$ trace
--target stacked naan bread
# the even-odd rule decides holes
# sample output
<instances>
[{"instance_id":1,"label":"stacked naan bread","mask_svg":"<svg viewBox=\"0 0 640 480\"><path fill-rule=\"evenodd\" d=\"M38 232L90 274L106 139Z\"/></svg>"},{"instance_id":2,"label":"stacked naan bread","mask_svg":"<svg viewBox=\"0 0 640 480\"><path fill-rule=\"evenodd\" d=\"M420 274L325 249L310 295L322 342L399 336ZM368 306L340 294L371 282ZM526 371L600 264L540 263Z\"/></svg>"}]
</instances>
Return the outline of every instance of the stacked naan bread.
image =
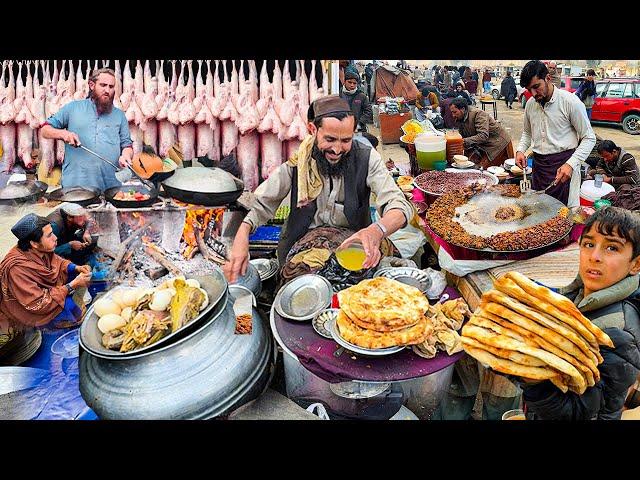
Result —
<instances>
[{"instance_id":1,"label":"stacked naan bread","mask_svg":"<svg viewBox=\"0 0 640 480\"><path fill-rule=\"evenodd\" d=\"M585 317L569 299L533 282L519 272L509 272L494 282L494 289L483 294L480 306L462 329L463 348L471 356L499 372L534 380L549 380L565 393L569 390L581 394L600 379L600 374L597 367L603 360L599 345L613 347L613 343L607 335Z\"/></svg>"},{"instance_id":2,"label":"stacked naan bread","mask_svg":"<svg viewBox=\"0 0 640 480\"><path fill-rule=\"evenodd\" d=\"M339 334L348 342L364 348L375 349L397 346L420 344L429 336L433 329L431 321L425 314L429 308L428 299L416 288L386 277L377 277L365 280L352 287L343 290L338 293L340 308L336 321Z\"/></svg>"}]
</instances>

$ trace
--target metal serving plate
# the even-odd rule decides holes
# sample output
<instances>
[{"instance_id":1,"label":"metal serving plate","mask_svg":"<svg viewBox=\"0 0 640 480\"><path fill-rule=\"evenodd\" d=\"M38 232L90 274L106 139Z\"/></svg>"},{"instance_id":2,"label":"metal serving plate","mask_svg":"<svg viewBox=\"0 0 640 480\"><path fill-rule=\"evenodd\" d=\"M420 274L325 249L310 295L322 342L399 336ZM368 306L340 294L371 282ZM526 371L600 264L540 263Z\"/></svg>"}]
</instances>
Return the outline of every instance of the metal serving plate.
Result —
<instances>
[{"instance_id":1,"label":"metal serving plate","mask_svg":"<svg viewBox=\"0 0 640 480\"><path fill-rule=\"evenodd\" d=\"M348 342L341 337L338 330L336 322L337 315L336 318L330 319L325 325L332 335L332 338L341 346L355 353L367 356L384 356L396 353L404 349L404 346L400 346L376 349L369 349L357 346Z\"/></svg>"},{"instance_id":2,"label":"metal serving plate","mask_svg":"<svg viewBox=\"0 0 640 480\"><path fill-rule=\"evenodd\" d=\"M378 270L374 275L374 277L386 277L417 288L424 294L431 287L432 283L431 279L426 272L416 268L406 267L388 267Z\"/></svg>"},{"instance_id":3,"label":"metal serving plate","mask_svg":"<svg viewBox=\"0 0 640 480\"><path fill-rule=\"evenodd\" d=\"M335 308L331 308L325 310L321 312L313 319L312 324L315 331L320 335L331 340L333 337L327 326L327 322L336 320L339 309Z\"/></svg>"},{"instance_id":4,"label":"metal serving plate","mask_svg":"<svg viewBox=\"0 0 640 480\"><path fill-rule=\"evenodd\" d=\"M479 173L487 177L487 186L497 185L499 183L499 179L493 174L486 171L479 171L472 169L458 169L454 170L452 169L446 173L457 175L463 175L469 173ZM414 178L414 184L417 188L423 192L433 196L440 196L445 193L439 193L433 192L426 190L419 186L418 181L417 181L420 176L425 174L423 173ZM469 180L467 185L471 185L475 181Z\"/></svg>"},{"instance_id":5,"label":"metal serving plate","mask_svg":"<svg viewBox=\"0 0 640 480\"><path fill-rule=\"evenodd\" d=\"M250 260L250 262L257 270L259 274L261 280L264 281L274 276L277 272L279 267L276 260L271 259L265 259L262 258Z\"/></svg>"},{"instance_id":6,"label":"metal serving plate","mask_svg":"<svg viewBox=\"0 0 640 480\"><path fill-rule=\"evenodd\" d=\"M95 313L93 303L88 309L80 329L80 345L86 350L102 358L115 359L132 357L148 351L157 349L190 331L199 325L202 319L208 318L209 314L226 293L227 289L227 283L221 271L215 270L212 275L190 277L199 281L201 286L207 293L209 297L209 303L199 315L175 332L171 333L150 345L127 352L121 352L108 349L102 345L102 334L97 325L99 318ZM109 292L104 298L110 298Z\"/></svg>"},{"instance_id":7,"label":"metal serving plate","mask_svg":"<svg viewBox=\"0 0 640 480\"><path fill-rule=\"evenodd\" d=\"M303 321L310 320L330 305L333 293L330 282L323 277L313 274L307 274L299 276L283 285L277 294L274 300L274 306L277 312L282 316L292 320Z\"/></svg>"}]
</instances>

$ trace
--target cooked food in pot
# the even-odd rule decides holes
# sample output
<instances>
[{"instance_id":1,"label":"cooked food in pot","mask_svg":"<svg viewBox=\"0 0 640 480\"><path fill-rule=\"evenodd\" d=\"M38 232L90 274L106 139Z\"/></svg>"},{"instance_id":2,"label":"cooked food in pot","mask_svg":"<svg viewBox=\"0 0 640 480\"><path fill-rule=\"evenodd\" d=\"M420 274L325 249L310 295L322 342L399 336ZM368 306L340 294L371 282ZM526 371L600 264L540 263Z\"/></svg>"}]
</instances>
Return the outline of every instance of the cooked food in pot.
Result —
<instances>
[{"instance_id":1,"label":"cooked food in pot","mask_svg":"<svg viewBox=\"0 0 640 480\"><path fill-rule=\"evenodd\" d=\"M112 197L116 200L129 201L141 201L148 200L151 195L138 192L134 190L128 191L119 191Z\"/></svg>"}]
</instances>

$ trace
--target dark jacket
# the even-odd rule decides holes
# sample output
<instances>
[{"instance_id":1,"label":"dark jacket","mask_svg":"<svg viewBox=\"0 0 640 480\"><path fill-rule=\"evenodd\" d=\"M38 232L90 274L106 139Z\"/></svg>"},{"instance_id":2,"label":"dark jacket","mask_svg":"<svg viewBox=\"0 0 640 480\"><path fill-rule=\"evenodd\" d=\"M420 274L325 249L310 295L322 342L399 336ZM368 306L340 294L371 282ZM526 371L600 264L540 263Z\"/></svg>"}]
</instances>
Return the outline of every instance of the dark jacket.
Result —
<instances>
[{"instance_id":1,"label":"dark jacket","mask_svg":"<svg viewBox=\"0 0 640 480\"><path fill-rule=\"evenodd\" d=\"M602 158L599 159L595 169L590 169L588 173L591 175L598 173L611 177L611 184L615 186L626 184L636 185L640 184L640 173L634 156L621 148L618 158L615 162L608 163Z\"/></svg>"},{"instance_id":2,"label":"dark jacket","mask_svg":"<svg viewBox=\"0 0 640 480\"><path fill-rule=\"evenodd\" d=\"M575 93L585 105L586 108L592 108L595 99L596 93L595 81L589 81L585 79L579 86ZM587 97L591 97L590 99Z\"/></svg>"},{"instance_id":3,"label":"dark jacket","mask_svg":"<svg viewBox=\"0 0 640 480\"><path fill-rule=\"evenodd\" d=\"M348 157L342 161L347 161L344 177L345 198L344 203L344 212L352 230L357 231L371 224L370 199L371 191L367 183L371 147L366 146L359 142L354 141ZM315 200L303 207L297 207L297 167L293 168L290 210L290 214L280 239L277 249L278 258L283 265L290 249L301 237L307 233L317 210L317 204Z\"/></svg>"},{"instance_id":4,"label":"dark jacket","mask_svg":"<svg viewBox=\"0 0 640 480\"><path fill-rule=\"evenodd\" d=\"M502 82L500 92L501 96L505 97L508 101L512 101L516 98L517 94L517 90L514 78L511 76L507 76Z\"/></svg>"},{"instance_id":5,"label":"dark jacket","mask_svg":"<svg viewBox=\"0 0 640 480\"><path fill-rule=\"evenodd\" d=\"M630 276L610 287L594 293L584 300L580 290L577 297L577 305L581 312L608 335L615 345L614 349L600 345L600 351L604 361L598 367L602 378L592 387L588 387L582 396L572 392L563 393L548 381L532 384L522 383L523 397L528 411L532 412L535 418L546 420L587 420L591 419L608 420L620 419L624 402L629 388L636 380L640 371L640 293L638 276ZM578 286L583 284L578 278L573 286ZM635 303L629 299L639 299Z\"/></svg>"},{"instance_id":6,"label":"dark jacket","mask_svg":"<svg viewBox=\"0 0 640 480\"><path fill-rule=\"evenodd\" d=\"M354 115L356 120L356 125L373 123L373 117L371 105L366 94L359 90L357 90L354 94L350 95L343 90L340 94L340 97L347 100Z\"/></svg>"},{"instance_id":7,"label":"dark jacket","mask_svg":"<svg viewBox=\"0 0 640 480\"><path fill-rule=\"evenodd\" d=\"M85 230L80 228L81 232L79 236L75 236L75 231L68 228L65 222L66 214L60 209L56 209L46 217L51 223L53 233L57 236L57 246L54 251L59 256L69 259L73 252L72 248L69 242L77 240L82 242L82 236Z\"/></svg>"},{"instance_id":8,"label":"dark jacket","mask_svg":"<svg viewBox=\"0 0 640 480\"><path fill-rule=\"evenodd\" d=\"M491 115L484 111L474 107L468 107L468 111L464 119L460 122L455 122L458 128L460 133L464 139L464 150L476 147L485 151L490 160L496 158L507 146L511 139L507 131Z\"/></svg>"}]
</instances>

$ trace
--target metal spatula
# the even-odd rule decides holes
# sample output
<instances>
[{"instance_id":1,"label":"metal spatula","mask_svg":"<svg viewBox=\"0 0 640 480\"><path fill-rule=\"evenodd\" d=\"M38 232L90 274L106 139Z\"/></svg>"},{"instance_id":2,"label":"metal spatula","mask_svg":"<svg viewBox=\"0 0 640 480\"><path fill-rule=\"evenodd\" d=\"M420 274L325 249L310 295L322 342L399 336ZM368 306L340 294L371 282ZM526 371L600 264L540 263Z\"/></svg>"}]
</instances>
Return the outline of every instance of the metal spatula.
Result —
<instances>
[{"instance_id":1,"label":"metal spatula","mask_svg":"<svg viewBox=\"0 0 640 480\"><path fill-rule=\"evenodd\" d=\"M122 183L124 183L128 181L132 178L132 174L140 180L142 184L150 188L156 188L153 184L147 180L140 177L129 165L127 168L120 170L118 166L112 162L108 160L102 156L82 145L78 145L78 147L84 150L110 165L116 169L115 177Z\"/></svg>"},{"instance_id":2,"label":"metal spatula","mask_svg":"<svg viewBox=\"0 0 640 480\"><path fill-rule=\"evenodd\" d=\"M554 180L550 185L543 190L539 190L532 193L538 194L541 194L545 193L551 188L557 184L556 180Z\"/></svg>"},{"instance_id":3,"label":"metal spatula","mask_svg":"<svg viewBox=\"0 0 640 480\"><path fill-rule=\"evenodd\" d=\"M524 193L530 190L531 190L531 182L527 180L526 171L526 167L527 169L526 165L523 169L523 176L524 176L523 180L521 180L519 184L521 193Z\"/></svg>"}]
</instances>

